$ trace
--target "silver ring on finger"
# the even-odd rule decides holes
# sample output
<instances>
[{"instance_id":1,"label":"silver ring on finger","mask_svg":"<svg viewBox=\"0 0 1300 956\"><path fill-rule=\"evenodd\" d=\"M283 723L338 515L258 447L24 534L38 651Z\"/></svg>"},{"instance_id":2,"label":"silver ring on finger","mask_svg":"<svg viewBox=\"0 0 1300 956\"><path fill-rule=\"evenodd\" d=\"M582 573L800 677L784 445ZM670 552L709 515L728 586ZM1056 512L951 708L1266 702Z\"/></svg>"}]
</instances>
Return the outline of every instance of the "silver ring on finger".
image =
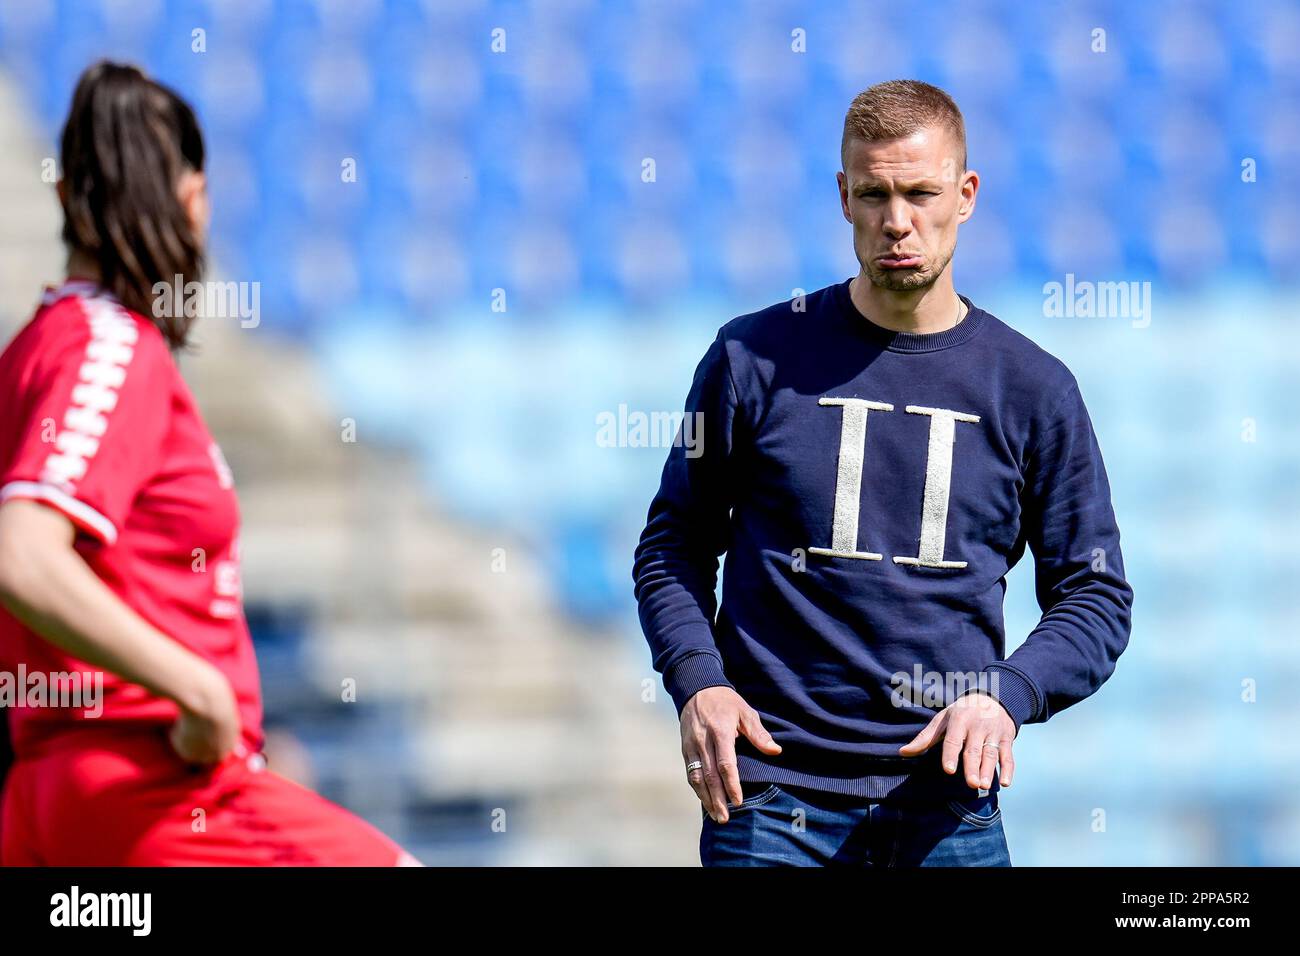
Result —
<instances>
[{"instance_id":1,"label":"silver ring on finger","mask_svg":"<svg viewBox=\"0 0 1300 956\"><path fill-rule=\"evenodd\" d=\"M697 760L689 763L686 768L688 774L692 771L699 769L703 767L702 761Z\"/></svg>"},{"instance_id":2,"label":"silver ring on finger","mask_svg":"<svg viewBox=\"0 0 1300 956\"><path fill-rule=\"evenodd\" d=\"M991 749L998 752L1000 748L999 744L986 742L984 745L984 749Z\"/></svg>"}]
</instances>

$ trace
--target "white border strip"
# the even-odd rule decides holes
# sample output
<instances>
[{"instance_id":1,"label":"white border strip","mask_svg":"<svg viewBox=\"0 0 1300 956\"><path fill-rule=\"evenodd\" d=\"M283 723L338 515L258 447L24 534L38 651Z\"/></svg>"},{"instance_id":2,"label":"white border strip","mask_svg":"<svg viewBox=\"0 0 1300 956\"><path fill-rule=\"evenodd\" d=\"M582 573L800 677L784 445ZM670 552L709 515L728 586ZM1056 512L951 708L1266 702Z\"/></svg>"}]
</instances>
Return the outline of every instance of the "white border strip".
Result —
<instances>
[{"instance_id":1,"label":"white border strip","mask_svg":"<svg viewBox=\"0 0 1300 956\"><path fill-rule=\"evenodd\" d=\"M42 296L42 305L49 306L68 296L74 296L84 298L105 298L117 303L116 297L108 289L93 281L86 279L68 279L57 287L47 286Z\"/></svg>"},{"instance_id":2,"label":"white border strip","mask_svg":"<svg viewBox=\"0 0 1300 956\"><path fill-rule=\"evenodd\" d=\"M96 531L107 544L113 545L117 538L117 530L112 522L90 506L48 483L28 481L14 481L0 488L0 503L12 498L35 499L45 501Z\"/></svg>"}]
</instances>

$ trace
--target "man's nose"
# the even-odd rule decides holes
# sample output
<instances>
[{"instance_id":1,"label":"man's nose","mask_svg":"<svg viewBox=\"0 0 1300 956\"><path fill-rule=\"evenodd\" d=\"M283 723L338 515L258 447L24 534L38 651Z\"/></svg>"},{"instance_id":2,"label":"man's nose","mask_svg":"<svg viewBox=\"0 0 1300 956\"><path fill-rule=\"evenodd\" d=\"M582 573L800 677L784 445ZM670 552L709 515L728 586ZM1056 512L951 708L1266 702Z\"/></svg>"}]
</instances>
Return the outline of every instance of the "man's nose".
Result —
<instances>
[{"instance_id":1,"label":"man's nose","mask_svg":"<svg viewBox=\"0 0 1300 956\"><path fill-rule=\"evenodd\" d=\"M890 202L887 216L883 225L885 233L892 239L901 239L910 232L910 218L907 213L906 204L900 201Z\"/></svg>"}]
</instances>

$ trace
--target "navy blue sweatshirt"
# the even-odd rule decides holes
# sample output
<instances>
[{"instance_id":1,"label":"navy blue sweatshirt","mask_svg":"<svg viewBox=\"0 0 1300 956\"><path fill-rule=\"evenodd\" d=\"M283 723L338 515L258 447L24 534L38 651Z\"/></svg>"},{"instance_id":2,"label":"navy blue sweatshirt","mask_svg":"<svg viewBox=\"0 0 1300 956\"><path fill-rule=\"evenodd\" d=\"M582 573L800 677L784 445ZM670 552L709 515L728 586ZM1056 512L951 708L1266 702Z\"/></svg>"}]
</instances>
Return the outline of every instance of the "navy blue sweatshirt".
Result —
<instances>
[{"instance_id":1,"label":"navy blue sweatshirt","mask_svg":"<svg viewBox=\"0 0 1300 956\"><path fill-rule=\"evenodd\" d=\"M940 770L941 742L921 756L901 757L897 751L961 694L982 689L998 699L1017 725L1041 722L1092 694L1109 677L1129 638L1132 601L1102 456L1076 380L1065 364L963 296L969 312L953 329L932 333L896 333L872 323L854 307L846 282L735 319L723 326L696 370L685 406L697 432L672 447L635 554L635 593L654 664L680 713L691 696L709 686L731 686L752 706L783 749L778 756L763 755L742 734L736 742L741 781L788 783L874 799L971 794L963 773ZM1006 576L1029 546L1042 618L1020 648L1006 656L1003 608ZM725 553L721 607L715 599L719 557Z\"/></svg>"}]
</instances>

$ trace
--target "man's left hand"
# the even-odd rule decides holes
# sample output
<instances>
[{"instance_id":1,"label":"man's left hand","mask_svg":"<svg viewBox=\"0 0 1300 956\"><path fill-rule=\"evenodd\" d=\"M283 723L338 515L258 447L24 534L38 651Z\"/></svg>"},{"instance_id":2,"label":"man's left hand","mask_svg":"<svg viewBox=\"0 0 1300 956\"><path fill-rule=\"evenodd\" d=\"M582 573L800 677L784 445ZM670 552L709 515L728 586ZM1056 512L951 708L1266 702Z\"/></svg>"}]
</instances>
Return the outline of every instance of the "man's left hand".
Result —
<instances>
[{"instance_id":1,"label":"man's left hand","mask_svg":"<svg viewBox=\"0 0 1300 956\"><path fill-rule=\"evenodd\" d=\"M959 698L936 715L922 731L899 751L901 756L914 756L925 752L942 738L943 742L942 763L946 773L956 773L959 754L963 755L967 784L974 789L990 789L995 768L1001 763L1000 782L1004 788L1011 785L1014 768L1012 744L1017 732L1014 721L1000 703L988 693L972 692Z\"/></svg>"}]
</instances>

